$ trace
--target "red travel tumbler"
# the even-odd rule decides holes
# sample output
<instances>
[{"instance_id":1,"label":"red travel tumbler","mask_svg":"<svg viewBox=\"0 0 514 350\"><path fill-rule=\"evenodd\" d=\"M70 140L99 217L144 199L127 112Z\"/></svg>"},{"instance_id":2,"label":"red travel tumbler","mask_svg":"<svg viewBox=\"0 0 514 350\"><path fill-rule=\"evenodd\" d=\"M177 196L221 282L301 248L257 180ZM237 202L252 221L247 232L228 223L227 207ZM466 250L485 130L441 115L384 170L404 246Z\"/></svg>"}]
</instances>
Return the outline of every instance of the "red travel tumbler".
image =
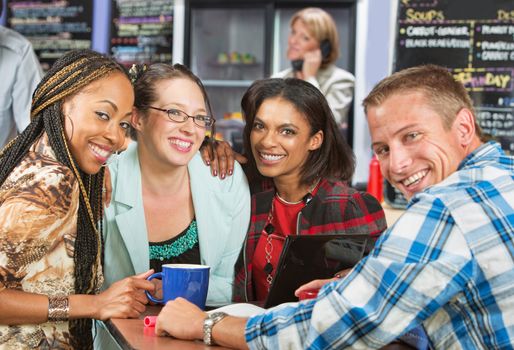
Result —
<instances>
[{"instance_id":1,"label":"red travel tumbler","mask_svg":"<svg viewBox=\"0 0 514 350\"><path fill-rule=\"evenodd\" d=\"M381 172L379 162L375 155L373 155L369 167L369 176L367 188L367 192L376 198L379 202L383 202L383 181Z\"/></svg>"}]
</instances>

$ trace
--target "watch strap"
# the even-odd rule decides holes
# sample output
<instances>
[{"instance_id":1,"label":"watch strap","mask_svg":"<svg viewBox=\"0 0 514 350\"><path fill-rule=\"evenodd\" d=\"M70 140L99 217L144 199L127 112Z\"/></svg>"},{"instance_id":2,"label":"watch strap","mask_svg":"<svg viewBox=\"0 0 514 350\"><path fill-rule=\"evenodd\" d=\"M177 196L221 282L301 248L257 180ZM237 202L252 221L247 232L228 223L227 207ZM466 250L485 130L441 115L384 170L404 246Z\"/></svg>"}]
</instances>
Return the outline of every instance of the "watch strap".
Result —
<instances>
[{"instance_id":1,"label":"watch strap","mask_svg":"<svg viewBox=\"0 0 514 350\"><path fill-rule=\"evenodd\" d=\"M212 339L212 329L214 326L216 324L228 315L224 312L214 312L209 314L208 315L204 320L203 329L203 340L206 345L213 345L214 343Z\"/></svg>"}]
</instances>

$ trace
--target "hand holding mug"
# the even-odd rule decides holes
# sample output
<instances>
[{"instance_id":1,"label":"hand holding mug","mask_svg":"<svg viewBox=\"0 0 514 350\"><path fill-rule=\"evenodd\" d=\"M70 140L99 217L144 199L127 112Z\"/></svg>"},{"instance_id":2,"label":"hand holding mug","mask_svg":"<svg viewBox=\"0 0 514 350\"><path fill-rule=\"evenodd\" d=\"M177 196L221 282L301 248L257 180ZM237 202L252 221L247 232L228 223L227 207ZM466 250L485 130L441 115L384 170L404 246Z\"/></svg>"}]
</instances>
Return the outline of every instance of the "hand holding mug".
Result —
<instances>
[{"instance_id":1,"label":"hand holding mug","mask_svg":"<svg viewBox=\"0 0 514 350\"><path fill-rule=\"evenodd\" d=\"M95 307L93 318L101 320L106 320L112 318L136 318L146 309L147 299L144 293L146 291L154 291L154 284L146 280L154 270L147 271L147 272L118 281L114 283L106 290L94 297L95 299L94 303Z\"/></svg>"}]
</instances>

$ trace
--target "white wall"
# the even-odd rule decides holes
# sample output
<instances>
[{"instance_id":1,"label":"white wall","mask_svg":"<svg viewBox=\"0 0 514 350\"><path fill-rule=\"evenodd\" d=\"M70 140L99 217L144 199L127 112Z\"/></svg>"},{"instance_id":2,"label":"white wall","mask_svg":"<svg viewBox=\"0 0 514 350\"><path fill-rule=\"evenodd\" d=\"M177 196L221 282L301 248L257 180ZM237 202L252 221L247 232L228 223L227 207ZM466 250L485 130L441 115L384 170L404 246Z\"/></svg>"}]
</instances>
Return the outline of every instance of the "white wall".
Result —
<instances>
[{"instance_id":1,"label":"white wall","mask_svg":"<svg viewBox=\"0 0 514 350\"><path fill-rule=\"evenodd\" d=\"M392 65L392 56L394 45L395 23L398 0L358 0L357 8L356 67L355 72L356 80L354 114L354 123L353 146L357 161L357 166L353 181L354 184L367 182L369 162L371 158L371 144L365 116L362 107L362 101L378 81L390 74Z\"/></svg>"},{"instance_id":2,"label":"white wall","mask_svg":"<svg viewBox=\"0 0 514 350\"><path fill-rule=\"evenodd\" d=\"M172 52L173 58L172 63L184 63L184 47L185 25L185 7L184 0L174 0L173 33L173 45Z\"/></svg>"}]
</instances>

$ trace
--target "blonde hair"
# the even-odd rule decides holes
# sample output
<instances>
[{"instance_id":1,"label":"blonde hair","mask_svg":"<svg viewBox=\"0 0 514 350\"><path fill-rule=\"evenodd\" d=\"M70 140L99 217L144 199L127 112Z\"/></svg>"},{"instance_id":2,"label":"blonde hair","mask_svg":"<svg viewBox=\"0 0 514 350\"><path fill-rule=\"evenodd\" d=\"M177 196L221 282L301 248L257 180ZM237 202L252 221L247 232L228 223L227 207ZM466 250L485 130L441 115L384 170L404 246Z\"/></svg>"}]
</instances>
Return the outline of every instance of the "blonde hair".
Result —
<instances>
[{"instance_id":1,"label":"blonde hair","mask_svg":"<svg viewBox=\"0 0 514 350\"><path fill-rule=\"evenodd\" d=\"M362 102L366 115L370 107L376 107L382 104L386 99L395 94L399 94L411 92L421 92L425 97L428 105L441 117L444 126L448 131L454 123L457 113L464 108L469 109L473 114L475 118L475 125L476 135L483 141L487 140L478 123L477 123L472 101L464 86L459 82L455 80L451 73L444 67L430 64L407 68L397 72L379 82Z\"/></svg>"},{"instance_id":2,"label":"blonde hair","mask_svg":"<svg viewBox=\"0 0 514 350\"><path fill-rule=\"evenodd\" d=\"M331 45L331 51L328 57L322 60L322 68L324 68L328 65L336 61L339 56L339 38L337 28L334 20L330 14L320 8L313 7L309 7L296 12L291 19L290 24L291 28L297 20L301 20L307 28L310 34L320 43L325 39L329 41Z\"/></svg>"}]
</instances>

